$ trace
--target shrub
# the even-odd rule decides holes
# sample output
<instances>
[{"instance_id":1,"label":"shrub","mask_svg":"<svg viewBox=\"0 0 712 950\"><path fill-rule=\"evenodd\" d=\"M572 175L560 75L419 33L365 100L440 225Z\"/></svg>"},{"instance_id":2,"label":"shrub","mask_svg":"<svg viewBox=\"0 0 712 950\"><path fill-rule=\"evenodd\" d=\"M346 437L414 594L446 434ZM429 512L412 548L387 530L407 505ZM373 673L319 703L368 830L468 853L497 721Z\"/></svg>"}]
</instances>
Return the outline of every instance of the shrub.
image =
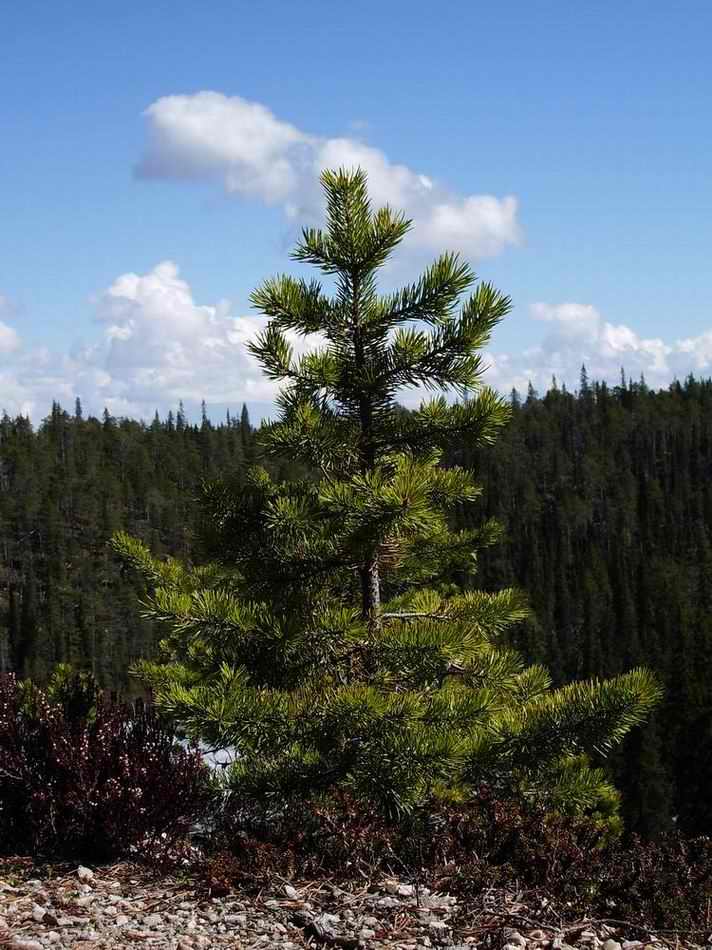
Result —
<instances>
[{"instance_id":1,"label":"shrub","mask_svg":"<svg viewBox=\"0 0 712 950\"><path fill-rule=\"evenodd\" d=\"M298 867L300 876L371 877L389 873L462 895L471 907L480 895L515 888L532 905L568 919L590 916L621 919L653 928L696 928L707 918L712 900L712 839L700 838L692 840L673 835L654 842L611 837L604 821L558 814L513 800L503 800L482 787L476 798L465 804L434 804L397 823L387 823L378 813L347 797L329 803L313 803L279 813L261 814L234 811L216 838L217 851L206 864L204 874L211 891L221 894L232 885L260 887L276 873L290 876Z\"/></svg>"},{"instance_id":2,"label":"shrub","mask_svg":"<svg viewBox=\"0 0 712 950\"><path fill-rule=\"evenodd\" d=\"M69 708L64 694L57 703L35 687L30 691L10 674L0 677L0 852L75 857L99 861L117 856L147 836L164 835L171 838L181 835L211 796L209 772L197 751L181 747L171 732L151 710L138 712L126 707L98 702L91 712L85 707L80 717L74 704Z\"/></svg>"}]
</instances>

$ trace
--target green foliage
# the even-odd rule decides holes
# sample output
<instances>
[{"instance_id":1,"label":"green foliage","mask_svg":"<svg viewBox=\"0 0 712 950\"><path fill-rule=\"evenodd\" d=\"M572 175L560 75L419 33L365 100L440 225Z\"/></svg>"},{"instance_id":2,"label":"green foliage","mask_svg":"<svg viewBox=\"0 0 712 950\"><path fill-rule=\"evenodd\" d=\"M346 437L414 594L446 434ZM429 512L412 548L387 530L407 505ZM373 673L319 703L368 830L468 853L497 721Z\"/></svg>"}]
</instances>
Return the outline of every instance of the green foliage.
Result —
<instances>
[{"instance_id":1,"label":"green foliage","mask_svg":"<svg viewBox=\"0 0 712 950\"><path fill-rule=\"evenodd\" d=\"M58 704L62 708L65 719L69 721L89 720L96 712L96 708L99 701L99 691L95 678L91 673L74 670L71 665L66 663L57 665L46 687L46 696L50 703Z\"/></svg>"},{"instance_id":2,"label":"green foliage","mask_svg":"<svg viewBox=\"0 0 712 950\"><path fill-rule=\"evenodd\" d=\"M113 546L126 564L140 571L153 591L144 602L144 617L166 627L165 664L144 663L139 670L154 689L156 702L192 737L238 752L227 781L238 800L270 804L340 791L370 803L390 818L411 812L437 795L465 796L483 781L516 794L565 804L574 811L613 812L614 793L601 772L588 766L586 755L608 751L646 717L661 695L654 677L641 669L606 682L579 683L553 691L543 668L528 668L504 642L510 629L528 616L524 598L511 588L492 593L459 589L452 579L474 574L477 554L499 538L495 523L455 530L454 512L469 509L482 492L469 470L442 466L443 452L454 443L490 444L509 418L509 406L482 384L482 350L511 301L475 275L456 255L444 254L411 286L383 297L375 278L411 225L390 208L371 209L363 172L325 172L326 230L305 229L293 257L318 267L334 286L330 297L319 283L280 276L266 281L251 299L271 320L251 349L271 378L282 382L278 418L260 433L267 454L288 456L316 470L317 479L277 483L264 469L252 468L240 486L227 479L206 487L202 497L207 549L215 563L202 569L154 558L145 544L120 533ZM409 385L436 391L416 412L404 413L396 398ZM320 334L319 347L297 357L286 333ZM464 399L450 404L446 392Z\"/></svg>"},{"instance_id":3,"label":"green foliage","mask_svg":"<svg viewBox=\"0 0 712 950\"><path fill-rule=\"evenodd\" d=\"M606 761L606 768L622 791L626 826L648 836L670 827L672 814L688 832L710 833L712 821L707 790L712 774L711 561L712 527L712 381L689 379L656 392L634 381L615 389L590 380L579 395L561 388L528 400L513 393L511 419L495 443L481 447L457 438L445 450L444 461L477 473L484 490L477 502L450 511L455 527L483 533L475 580L457 568L458 563L474 564L468 542L457 553L450 578L490 590L524 588L532 605L532 619L503 631L501 636L529 662L546 665L556 685L581 678L614 676L641 663L656 669L666 686L666 703L643 729L636 729ZM106 427L84 410L79 418L57 407L34 429L25 417L0 417L0 517L4 537L0 550L0 668L44 682L57 662L69 662L78 670L94 673L102 688L135 694L143 688L125 673L130 662L157 656L158 629L139 615L146 587L139 573L122 570L104 544L112 524L143 540L156 556L205 561L199 533L213 522L210 511L194 502L202 479L221 475L227 500L220 510L227 514L245 485L247 463L263 456L244 412L200 426L186 422L182 432L158 417L148 424L120 418ZM289 561L267 560L267 546L253 524L254 560L243 564L256 598L273 569L293 570ZM283 457L262 458L274 482L303 479L303 494L315 493L314 471ZM401 568L411 578L420 570L420 546ZM246 552L224 537L226 560ZM400 410L404 429L411 414Z\"/></svg>"},{"instance_id":4,"label":"green foliage","mask_svg":"<svg viewBox=\"0 0 712 950\"><path fill-rule=\"evenodd\" d=\"M156 555L171 554L181 559L194 551L196 515L193 497L202 477L215 471L242 473L248 452L255 459L255 434L245 414L244 424L232 420L213 428L185 425L181 431L156 417L151 424L108 416L104 422L83 413L70 415L57 404L35 430L27 418L0 415L0 522L3 540L0 550L0 671L10 671L44 685L57 663L68 663L81 672L91 673L102 688L125 692L140 688L127 675L128 666L139 658L156 655L156 631L139 617L138 602L146 587L139 571L123 571L106 544L115 529L123 529L145 541Z\"/></svg>"}]
</instances>

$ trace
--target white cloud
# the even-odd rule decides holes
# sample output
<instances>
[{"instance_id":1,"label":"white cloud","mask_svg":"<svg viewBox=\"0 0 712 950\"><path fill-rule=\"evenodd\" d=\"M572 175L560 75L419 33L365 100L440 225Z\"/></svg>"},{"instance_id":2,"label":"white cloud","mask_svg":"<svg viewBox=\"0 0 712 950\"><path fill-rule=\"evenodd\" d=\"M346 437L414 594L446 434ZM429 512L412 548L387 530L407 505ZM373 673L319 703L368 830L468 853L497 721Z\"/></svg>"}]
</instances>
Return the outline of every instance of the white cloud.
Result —
<instances>
[{"instance_id":1,"label":"white cloud","mask_svg":"<svg viewBox=\"0 0 712 950\"><path fill-rule=\"evenodd\" d=\"M1 409L42 418L55 399L69 409L78 395L89 412L100 413L105 406L116 415L150 418L157 407L163 413L183 400L187 406L197 406L204 398L208 404L237 407L244 401L270 406L278 387L266 378L257 362L245 346L266 324L266 319L255 315L234 316L227 301L207 305L196 302L191 288L172 261L163 261L146 274L125 273L94 299L96 319L102 330L101 340L59 355L45 348L19 351L5 368L0 367ZM304 352L319 341L290 337L296 353ZM4 337L0 327L0 355Z\"/></svg>"},{"instance_id":2,"label":"white cloud","mask_svg":"<svg viewBox=\"0 0 712 950\"><path fill-rule=\"evenodd\" d=\"M280 119L263 105L211 91L160 98L145 111L148 133L146 151L136 170L138 177L173 179L218 179L228 193L261 200L268 204L281 204L289 217L318 215L322 207L317 178L323 168L361 166L368 172L371 197L376 205L388 203L414 217L416 228L411 243L437 250L452 248L475 257L494 255L522 239L517 217L517 199L512 196L473 195L459 196L403 164L392 163L382 151L349 137L325 138L311 135Z\"/></svg>"},{"instance_id":3,"label":"white cloud","mask_svg":"<svg viewBox=\"0 0 712 950\"><path fill-rule=\"evenodd\" d=\"M197 304L188 283L180 276L177 265L165 260L146 275L126 274L118 278L97 300L97 318L105 327L104 346L84 354L84 362L100 368L106 375L101 387L115 397L130 400L141 406L176 404L179 400L225 404L244 400L270 402L276 392L274 384L265 379L257 362L244 346L267 322L259 316L233 316L226 300L210 305Z\"/></svg>"},{"instance_id":4,"label":"white cloud","mask_svg":"<svg viewBox=\"0 0 712 950\"><path fill-rule=\"evenodd\" d=\"M20 338L16 331L8 325L0 321L0 353L11 353L18 349L20 345Z\"/></svg>"},{"instance_id":5,"label":"white cloud","mask_svg":"<svg viewBox=\"0 0 712 950\"><path fill-rule=\"evenodd\" d=\"M593 305L569 302L558 304L536 303L531 306L530 314L533 319L550 325L542 342L517 354L493 353L491 361L490 381L503 391L513 387L524 389L530 379L535 387L543 391L551 384L552 376L572 387L578 386L581 365L585 364L589 378L617 382L622 367L628 376L635 379L643 374L650 386L665 386L675 377L685 377L690 371L703 376L712 370L712 331L690 339L665 341L658 337L642 337L626 324L611 324Z\"/></svg>"},{"instance_id":6,"label":"white cloud","mask_svg":"<svg viewBox=\"0 0 712 950\"><path fill-rule=\"evenodd\" d=\"M244 400L268 414L278 386L266 380L257 361L247 352L246 345L265 325L265 319L255 315L235 316L226 300L207 304L196 301L191 287L174 262L164 261L145 274L123 273L93 300L100 339L65 352L23 346L15 330L0 322L0 409L30 415L37 421L47 413L54 399L71 410L75 396L80 396L87 411L99 414L105 406L115 415L150 418L157 407L163 416L181 400L194 412L203 398L210 407L238 407ZM585 362L590 378L618 382L621 366L631 378L643 373L651 386L667 386L674 376L712 374L712 329L698 336L669 341L640 335L627 325L611 323L591 304L568 302L558 304L538 303L529 308L533 324L546 330L542 341L517 352L488 352L488 382L505 393L514 386L524 392L530 379L538 390L545 391L554 376L574 389L578 384L581 364ZM319 341L291 338L296 350L301 353ZM422 392L403 393L406 404L417 402ZM13 314L7 302L0 304L0 315Z\"/></svg>"},{"instance_id":7,"label":"white cloud","mask_svg":"<svg viewBox=\"0 0 712 950\"><path fill-rule=\"evenodd\" d=\"M117 414L148 417L157 407L163 411L181 401L198 402L203 398L214 403L232 403L244 399L257 402L271 402L275 392L243 345L246 339L256 334L263 322L257 317L233 317L225 301L209 306L196 304L190 287L173 263L167 260L145 275L123 274L95 299L96 316L103 329L102 340L66 353L54 353L46 348L21 349L13 331L0 322L0 357L13 349L12 360L5 356L0 367L0 382L3 410L42 417L54 399L70 407L78 394L92 412L100 412L105 406Z\"/></svg>"},{"instance_id":8,"label":"white cloud","mask_svg":"<svg viewBox=\"0 0 712 950\"><path fill-rule=\"evenodd\" d=\"M167 96L156 101L144 112L148 121L149 139L145 156L137 167L138 175L146 177L176 177L199 178L214 176L222 178L227 191L261 198L269 203L280 202L293 193L298 182L299 149L309 144L309 138L289 124L279 120L264 106L236 97L229 98L219 93L205 91L192 96Z\"/></svg>"},{"instance_id":9,"label":"white cloud","mask_svg":"<svg viewBox=\"0 0 712 950\"><path fill-rule=\"evenodd\" d=\"M0 354L12 353L20 347L20 338L16 330L5 321L8 319L13 319L15 315L15 309L8 298L0 293Z\"/></svg>"}]
</instances>

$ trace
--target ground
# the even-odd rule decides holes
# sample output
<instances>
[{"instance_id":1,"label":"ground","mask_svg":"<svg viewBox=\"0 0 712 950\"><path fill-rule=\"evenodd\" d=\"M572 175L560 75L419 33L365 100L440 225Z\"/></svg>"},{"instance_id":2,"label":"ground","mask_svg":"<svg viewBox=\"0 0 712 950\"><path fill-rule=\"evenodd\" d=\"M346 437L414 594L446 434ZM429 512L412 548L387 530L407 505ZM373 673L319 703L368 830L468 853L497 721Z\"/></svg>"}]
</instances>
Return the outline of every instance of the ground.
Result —
<instances>
[{"instance_id":1,"label":"ground","mask_svg":"<svg viewBox=\"0 0 712 950\"><path fill-rule=\"evenodd\" d=\"M636 950L702 946L685 938L692 935L653 934L623 922L582 920L565 922L542 907L532 908L517 893L491 892L472 905L413 883L389 879L341 887L324 880L309 882L276 878L268 888L215 896L203 885L194 884L189 877L159 876L129 862L96 869L82 867L34 868L26 862L0 863L0 948L43 950L48 947L96 950L146 947L154 950L207 950L226 947L243 949L320 947L349 948L407 948L448 947L452 950L472 950L476 947L510 950L567 950L568 946L597 950Z\"/></svg>"}]
</instances>

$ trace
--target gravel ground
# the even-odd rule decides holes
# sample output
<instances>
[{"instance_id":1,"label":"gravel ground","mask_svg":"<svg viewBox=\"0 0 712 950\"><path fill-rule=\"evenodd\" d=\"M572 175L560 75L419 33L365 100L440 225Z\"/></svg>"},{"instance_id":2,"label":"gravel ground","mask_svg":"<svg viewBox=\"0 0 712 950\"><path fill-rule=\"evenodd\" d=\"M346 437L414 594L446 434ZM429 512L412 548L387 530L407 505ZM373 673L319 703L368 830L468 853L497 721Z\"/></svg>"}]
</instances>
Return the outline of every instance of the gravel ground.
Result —
<instances>
[{"instance_id":1,"label":"gravel ground","mask_svg":"<svg viewBox=\"0 0 712 950\"><path fill-rule=\"evenodd\" d=\"M510 895L489 895L475 908L461 905L455 898L394 880L383 880L377 885L345 889L323 882L277 882L272 889L251 897L240 893L218 898L203 897L184 883L168 878L153 881L131 864L94 870L81 867L63 876L24 880L14 885L0 879L0 948L39 950L50 947L95 950L102 948L164 948L172 950L204 950L226 947L254 950L277 947L287 950L307 947L360 948L413 948L448 947L452 950L472 950L477 947L499 950L564 950L575 946L591 950L663 950L664 946L694 947L699 945L673 938L657 936L611 922L578 921L566 926L538 925L532 912Z\"/></svg>"}]
</instances>

